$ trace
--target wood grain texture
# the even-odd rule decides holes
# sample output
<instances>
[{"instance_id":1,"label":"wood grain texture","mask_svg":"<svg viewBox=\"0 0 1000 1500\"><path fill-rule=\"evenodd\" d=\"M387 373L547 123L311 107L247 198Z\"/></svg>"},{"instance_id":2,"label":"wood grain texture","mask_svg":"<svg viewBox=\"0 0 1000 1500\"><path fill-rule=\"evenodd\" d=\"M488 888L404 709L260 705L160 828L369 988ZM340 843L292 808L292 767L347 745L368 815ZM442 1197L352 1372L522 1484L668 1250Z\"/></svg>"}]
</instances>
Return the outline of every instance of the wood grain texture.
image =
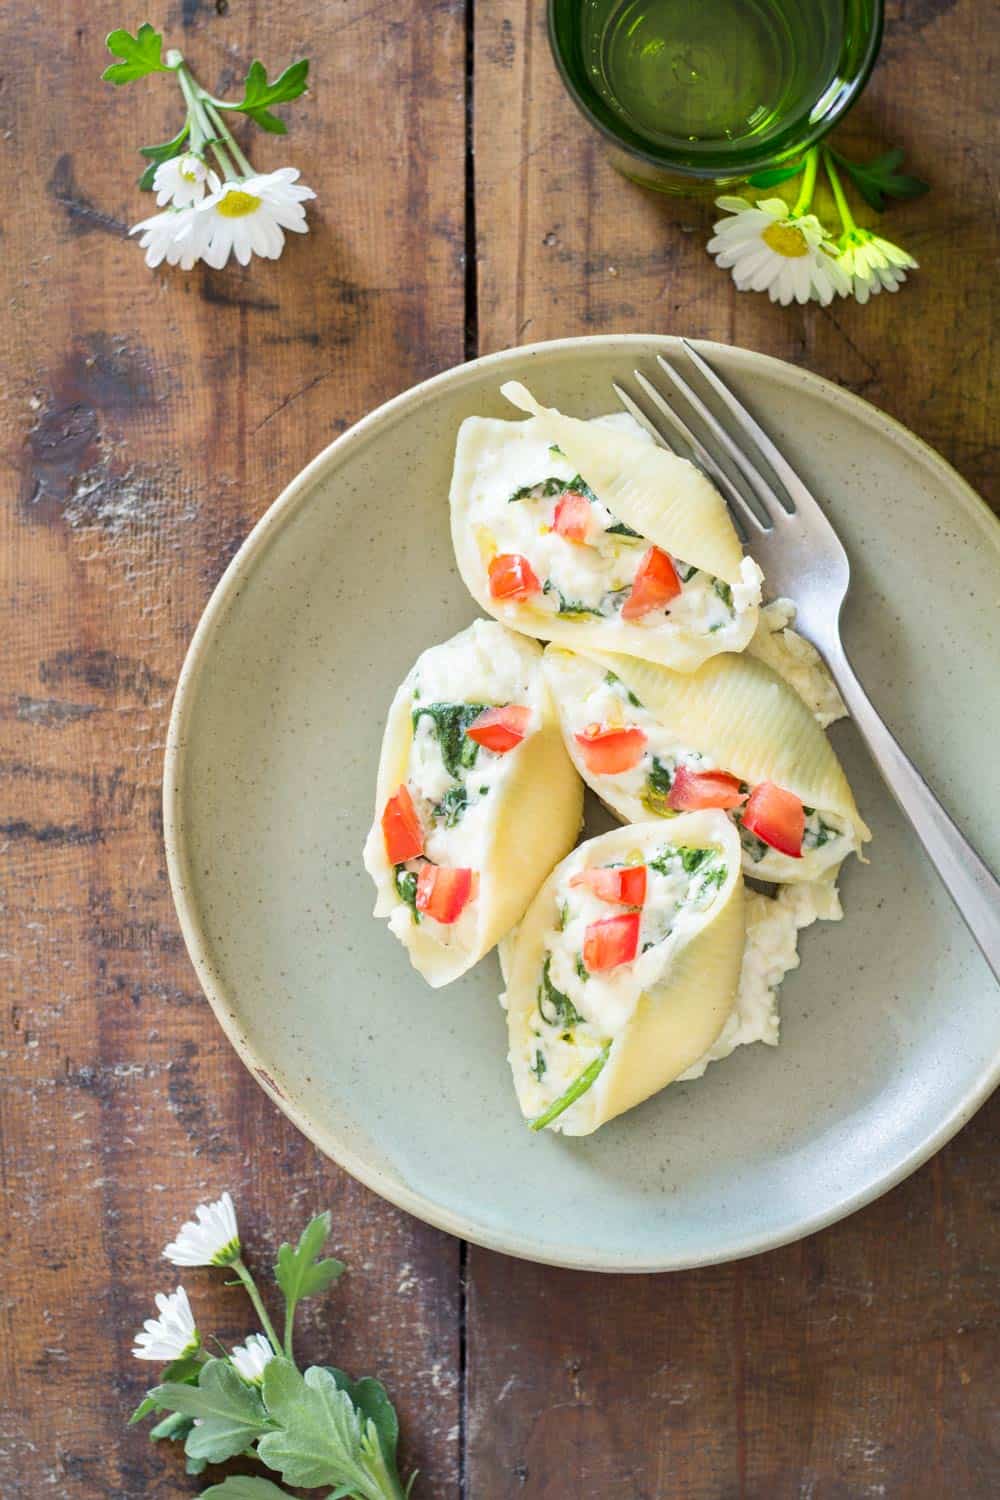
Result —
<instances>
[{"instance_id":1,"label":"wood grain texture","mask_svg":"<svg viewBox=\"0 0 1000 1500\"><path fill-rule=\"evenodd\" d=\"M997 1099L946 1150L881 1202L799 1245L734 1265L686 1274L626 1279L527 1267L471 1247L467 1266L467 1493L492 1499L619 1495L632 1500L931 1500L951 1490L984 1500L1000 1487L1000 1414L996 1363L1000 1241L993 1167L1000 1113ZM890 225L924 266L901 293L868 305L777 309L763 297L738 293L705 253L712 204L662 199L626 182L612 170L560 85L548 51L543 0L514 0L476 10L475 134L480 351L583 332L655 331L721 339L799 362L865 396L925 436L986 496L997 500L996 315L989 266L997 262L996 181L987 123L996 95L988 54L997 18L970 0L888 4L886 42L880 69L840 138L859 154L904 144L911 168L934 182L933 195L892 209Z\"/></svg>"},{"instance_id":2,"label":"wood grain texture","mask_svg":"<svg viewBox=\"0 0 1000 1500\"><path fill-rule=\"evenodd\" d=\"M625 1278L554 1272L460 1246L379 1201L319 1156L285 1121L238 1063L197 990L171 907L161 845L159 782L166 716L182 654L212 585L255 519L309 457L374 403L473 352L569 333L657 329L728 339L799 361L859 391L917 429L984 491L997 474L990 260L996 256L989 58L997 21L977 0L889 0L884 62L843 138L857 146L903 143L936 192L891 216L926 268L896 300L783 312L734 290L703 252L709 209L647 196L613 174L560 88L547 53L541 0L490 0L474 9L474 159L466 154L466 15L460 0L368 0L90 5L10 0L1 19L0 176L7 213L3 227L0 570L0 939L4 1080L0 1101L4 1179L0 1494L91 1500L191 1494L179 1460L121 1425L147 1374L127 1353L154 1291L176 1283L157 1253L196 1200L229 1187L237 1198L252 1263L326 1204L351 1275L304 1316L302 1352L385 1377L401 1411L406 1463L420 1465L422 1497L821 1500L993 1495L998 1487L996 1102L911 1181L856 1217L802 1244L738 1265L672 1277ZM149 17L185 48L205 80L224 90L256 54L276 66L305 51L315 60L312 92L291 109L288 141L255 138L252 159L263 168L294 160L320 194L309 233L276 265L151 275L123 231L148 205L133 188L134 146L170 132L177 105L168 79L116 92L99 82L105 31ZM246 1332L242 1303L205 1272L186 1277L206 1324L229 1342ZM479 275L466 284L466 172L473 192Z\"/></svg>"},{"instance_id":3,"label":"wood grain texture","mask_svg":"<svg viewBox=\"0 0 1000 1500\"><path fill-rule=\"evenodd\" d=\"M328 1204L350 1273L335 1294L306 1309L301 1352L385 1378L399 1404L407 1465L419 1465L429 1494L456 1494L459 1447L459 1245L382 1203L322 1159L274 1109L231 1051L197 989L171 908L161 843L159 788L166 717L183 653L212 585L255 519L307 460L366 409L463 356L464 28L460 3L229 5L62 4L15 4L4 12L4 200L26 206L4 223L2 608L0 704L0 832L4 1046L4 1418L0 1435L0 1494L94 1500L192 1493L179 1456L123 1428L123 1416L156 1368L135 1363L128 1349L156 1290L177 1284L158 1252L200 1197L232 1189L255 1262ZM123 228L152 207L135 189L138 144L173 133L180 98L171 79L151 79L118 91L99 81L107 30L148 17L185 49L205 81L225 89L256 54L277 68L306 51L316 65L313 91L291 109L288 140L257 136L250 148L259 167L296 162L319 194L310 234L291 243L281 263L190 274L148 271ZM199 1272L185 1278L208 1327L228 1341L248 1329L242 1296Z\"/></svg>"}]
</instances>

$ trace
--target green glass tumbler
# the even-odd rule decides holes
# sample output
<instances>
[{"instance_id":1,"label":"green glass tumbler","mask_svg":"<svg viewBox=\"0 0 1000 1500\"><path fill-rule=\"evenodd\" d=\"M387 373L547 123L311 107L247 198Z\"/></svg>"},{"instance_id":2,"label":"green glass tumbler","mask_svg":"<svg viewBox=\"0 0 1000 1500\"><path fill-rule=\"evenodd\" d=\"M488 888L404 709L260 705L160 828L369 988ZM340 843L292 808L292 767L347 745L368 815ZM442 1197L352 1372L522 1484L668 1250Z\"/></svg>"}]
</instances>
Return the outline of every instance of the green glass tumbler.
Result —
<instances>
[{"instance_id":1,"label":"green glass tumbler","mask_svg":"<svg viewBox=\"0 0 1000 1500\"><path fill-rule=\"evenodd\" d=\"M826 134L859 96L877 56L882 34L883 0L548 0L550 43L565 85L584 115L606 138L614 165L629 178L662 191L690 194L738 184L756 172L798 156Z\"/></svg>"}]
</instances>

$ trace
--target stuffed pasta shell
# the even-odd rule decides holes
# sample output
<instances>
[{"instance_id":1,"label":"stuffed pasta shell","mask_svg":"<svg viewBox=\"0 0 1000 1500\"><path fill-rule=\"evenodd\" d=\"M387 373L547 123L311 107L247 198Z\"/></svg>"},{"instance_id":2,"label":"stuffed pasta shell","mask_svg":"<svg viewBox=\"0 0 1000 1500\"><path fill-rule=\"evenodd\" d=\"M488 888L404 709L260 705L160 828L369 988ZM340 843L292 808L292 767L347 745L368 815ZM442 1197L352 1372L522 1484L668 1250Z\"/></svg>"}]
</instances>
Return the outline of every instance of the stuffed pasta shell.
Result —
<instances>
[{"instance_id":1,"label":"stuffed pasta shell","mask_svg":"<svg viewBox=\"0 0 1000 1500\"><path fill-rule=\"evenodd\" d=\"M542 881L575 841L582 817L582 784L565 749L541 669L541 647L496 623L479 620L448 641L424 651L400 687L390 708L380 759L374 821L365 845L364 862L378 889L375 916L384 917L409 953L413 965L436 988L462 975L520 919Z\"/></svg>"},{"instance_id":2,"label":"stuffed pasta shell","mask_svg":"<svg viewBox=\"0 0 1000 1500\"><path fill-rule=\"evenodd\" d=\"M470 592L485 611L519 631L577 649L600 649L625 653L690 672L715 653L744 650L755 630L760 596L761 570L744 555L724 502L710 481L692 464L657 445L629 415L582 421L538 405L522 385L504 385L509 400L532 415L518 422L469 417L459 431L451 490L452 535L459 569Z\"/></svg>"},{"instance_id":3,"label":"stuffed pasta shell","mask_svg":"<svg viewBox=\"0 0 1000 1500\"><path fill-rule=\"evenodd\" d=\"M560 719L568 751L584 779L617 816L631 823L710 807L724 811L736 826L742 846L744 873L772 882L813 881L832 871L870 837L829 739L799 695L764 663L746 654L715 657L692 674L682 675L632 658L604 653L575 654L552 646L545 653L545 672Z\"/></svg>"},{"instance_id":4,"label":"stuffed pasta shell","mask_svg":"<svg viewBox=\"0 0 1000 1500\"><path fill-rule=\"evenodd\" d=\"M583 1136L666 1086L702 1058L719 1036L733 1008L741 971L745 932L739 842L734 825L718 810L618 829L580 845L551 873L505 952L510 1061L520 1108L534 1130L549 1129Z\"/></svg>"}]
</instances>

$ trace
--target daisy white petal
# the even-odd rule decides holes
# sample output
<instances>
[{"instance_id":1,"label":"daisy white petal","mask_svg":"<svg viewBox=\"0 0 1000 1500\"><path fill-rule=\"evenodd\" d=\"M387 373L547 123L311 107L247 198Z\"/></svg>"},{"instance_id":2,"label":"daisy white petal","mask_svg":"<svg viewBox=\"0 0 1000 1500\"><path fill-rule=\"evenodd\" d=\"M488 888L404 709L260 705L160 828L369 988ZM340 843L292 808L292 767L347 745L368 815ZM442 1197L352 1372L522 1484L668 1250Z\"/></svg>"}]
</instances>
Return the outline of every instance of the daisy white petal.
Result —
<instances>
[{"instance_id":1,"label":"daisy white petal","mask_svg":"<svg viewBox=\"0 0 1000 1500\"><path fill-rule=\"evenodd\" d=\"M276 259L285 245L282 229L302 233L309 229L302 203L316 197L312 190L297 183L298 169L282 168L272 173L255 175L236 181L227 182L197 205L196 214L204 221L202 257L213 267L221 268L232 254L245 266L254 253Z\"/></svg>"},{"instance_id":2,"label":"daisy white petal","mask_svg":"<svg viewBox=\"0 0 1000 1500\"><path fill-rule=\"evenodd\" d=\"M235 1212L230 1194L225 1191L215 1203L198 1205L195 1211L196 1218L183 1224L175 1241L167 1245L163 1252L164 1256L176 1265L195 1266L221 1266L230 1264L239 1258L241 1248Z\"/></svg>"},{"instance_id":3,"label":"daisy white petal","mask_svg":"<svg viewBox=\"0 0 1000 1500\"><path fill-rule=\"evenodd\" d=\"M178 1287L175 1292L168 1294L158 1293L154 1299L159 1316L145 1321L142 1329L136 1334L132 1352L135 1358L168 1362L196 1353L201 1344L201 1339L195 1324L188 1299L183 1287Z\"/></svg>"},{"instance_id":4,"label":"daisy white petal","mask_svg":"<svg viewBox=\"0 0 1000 1500\"><path fill-rule=\"evenodd\" d=\"M794 213L781 198L762 199L752 206L741 198L717 199L717 205L731 211L731 217L718 222L707 248L721 268L730 269L738 290L766 291L771 300L787 307L793 300L803 304L813 296L826 303L831 299L837 282L827 268L832 262L828 251L830 244L825 228L813 213Z\"/></svg>"},{"instance_id":5,"label":"daisy white petal","mask_svg":"<svg viewBox=\"0 0 1000 1500\"><path fill-rule=\"evenodd\" d=\"M863 304L883 290L896 291L905 279L907 270L916 269L918 264L908 252L870 231L851 224L840 237L836 263L838 271L847 285L846 295L852 295Z\"/></svg>"},{"instance_id":6,"label":"daisy white petal","mask_svg":"<svg viewBox=\"0 0 1000 1500\"><path fill-rule=\"evenodd\" d=\"M208 167L202 158L192 153L187 153L161 163L157 168L152 181L157 203L161 207L169 203L178 208L188 207L200 201L207 192L215 192L221 184L217 174Z\"/></svg>"},{"instance_id":7,"label":"daisy white petal","mask_svg":"<svg viewBox=\"0 0 1000 1500\"><path fill-rule=\"evenodd\" d=\"M184 239L192 224L194 209L168 209L136 224L129 231L130 235L140 234L139 244L146 252L145 261L153 269L165 260L171 265L178 265L186 270L192 267L198 256L191 257Z\"/></svg>"},{"instance_id":8,"label":"daisy white petal","mask_svg":"<svg viewBox=\"0 0 1000 1500\"><path fill-rule=\"evenodd\" d=\"M237 1372L245 1381L254 1384L261 1384L266 1365L274 1358L274 1352L268 1339L263 1334L253 1334L247 1337L245 1344L232 1347L231 1361Z\"/></svg>"}]
</instances>

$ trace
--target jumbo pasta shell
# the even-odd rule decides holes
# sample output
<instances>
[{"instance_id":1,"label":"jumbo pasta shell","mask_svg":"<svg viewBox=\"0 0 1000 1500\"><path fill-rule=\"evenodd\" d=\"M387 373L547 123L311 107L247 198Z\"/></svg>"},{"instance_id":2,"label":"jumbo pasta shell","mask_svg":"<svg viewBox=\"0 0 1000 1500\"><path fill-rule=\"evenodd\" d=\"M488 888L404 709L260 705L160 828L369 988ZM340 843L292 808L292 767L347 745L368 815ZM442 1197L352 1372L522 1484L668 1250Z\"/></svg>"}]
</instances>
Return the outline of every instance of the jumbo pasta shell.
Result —
<instances>
[{"instance_id":1,"label":"jumbo pasta shell","mask_svg":"<svg viewBox=\"0 0 1000 1500\"><path fill-rule=\"evenodd\" d=\"M526 634L575 648L624 652L690 672L719 651L743 651L757 625L761 574L752 559L742 557L739 541L721 498L700 472L638 433L623 431L607 420L584 422L546 411L523 422L467 417L459 430L450 494L452 537L460 575L479 605L491 616ZM598 554L552 538L552 526L532 527L510 510L510 498L546 475L553 443L562 449L564 442L574 447L559 454L569 473L575 468L601 501L637 535L602 539L611 546ZM620 612L639 561L650 542L695 570L696 583L685 582L680 600L653 620L627 620ZM529 557L544 592L521 599L494 599L488 573L494 557L514 552ZM593 613L591 595L582 611L574 608L574 581L581 568L598 595L606 588L603 613ZM717 611L728 590L728 614L706 615L705 601ZM569 424L569 436L553 424L556 418ZM566 584L558 614L552 601ZM597 559L589 575L583 565L586 558Z\"/></svg>"},{"instance_id":2,"label":"jumbo pasta shell","mask_svg":"<svg viewBox=\"0 0 1000 1500\"><path fill-rule=\"evenodd\" d=\"M633 529L668 552L734 586L741 583L742 546L722 496L708 478L689 461L632 433L564 415L558 410L541 406L522 383L506 382L500 392L517 407L539 420L549 441L558 445L612 512Z\"/></svg>"},{"instance_id":3,"label":"jumbo pasta shell","mask_svg":"<svg viewBox=\"0 0 1000 1500\"><path fill-rule=\"evenodd\" d=\"M479 620L451 640L422 654L395 694L388 716L378 768L375 815L364 849L364 863L377 888L376 916L389 918L391 929L406 947L414 967L436 988L455 980L486 954L520 918L552 866L571 848L579 830L582 813L582 784L564 748L556 715L541 670L541 647L493 622ZM400 896L386 851L380 819L388 798L413 774L414 708L423 701L413 697L417 682L440 666L443 652L465 663L459 678L462 701L488 705L514 701L532 708L535 723L523 743L491 764L498 779L476 816L475 831L460 862L477 871L478 887L468 918L448 929L426 919L419 921ZM481 751L477 764L481 770L485 759Z\"/></svg>"},{"instance_id":4,"label":"jumbo pasta shell","mask_svg":"<svg viewBox=\"0 0 1000 1500\"><path fill-rule=\"evenodd\" d=\"M585 1135L659 1091L690 1068L716 1041L732 1009L739 981L744 943L743 895L738 836L728 819L719 812L701 812L616 830L581 845L548 877L517 931L506 944L507 1004L511 1067L522 1114L536 1123L548 1103L544 1072L539 1078L531 1066L537 1044L539 989L547 954L558 930L560 899L573 875L587 866L606 865L640 856L650 859L667 845L678 848L711 847L725 863L725 878L712 905L678 934L657 983L641 992L631 1012L609 1040L607 1058L593 1083L551 1126L568 1135Z\"/></svg>"},{"instance_id":5,"label":"jumbo pasta shell","mask_svg":"<svg viewBox=\"0 0 1000 1500\"><path fill-rule=\"evenodd\" d=\"M842 820L852 835L850 839L805 852L799 859L770 850L755 862L746 855L743 870L766 880L807 881L819 878L871 836L858 810L851 788L827 735L798 694L765 663L747 654L715 656L692 674L680 674L631 657L598 651L574 654L551 646L545 654L545 671L563 728L567 749L584 779L618 816L629 822L646 820L654 809L618 778L591 774L574 739L581 715L573 710L611 673L637 701L634 710L625 706L623 722L643 722L642 714L651 715L667 741L700 753L708 766L729 771L751 786L768 780L793 792L805 805Z\"/></svg>"}]
</instances>

